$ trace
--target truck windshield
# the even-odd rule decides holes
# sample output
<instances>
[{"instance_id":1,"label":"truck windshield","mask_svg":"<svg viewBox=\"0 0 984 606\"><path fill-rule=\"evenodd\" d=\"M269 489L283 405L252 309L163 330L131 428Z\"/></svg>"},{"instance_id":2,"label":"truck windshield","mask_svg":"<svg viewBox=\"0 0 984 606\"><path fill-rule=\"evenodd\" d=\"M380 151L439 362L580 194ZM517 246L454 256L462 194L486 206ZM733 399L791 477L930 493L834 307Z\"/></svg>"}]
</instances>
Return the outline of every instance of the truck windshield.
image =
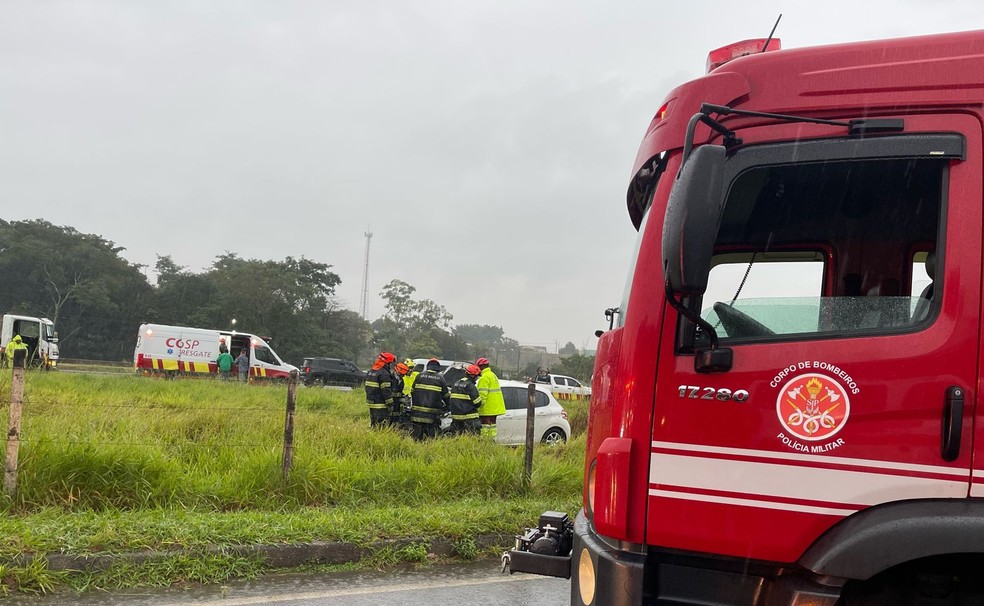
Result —
<instances>
[{"instance_id":1,"label":"truck windshield","mask_svg":"<svg viewBox=\"0 0 984 606\"><path fill-rule=\"evenodd\" d=\"M281 365L281 363L271 349L262 345L258 345L253 348L255 358L260 361L272 365Z\"/></svg>"},{"instance_id":2,"label":"truck windshield","mask_svg":"<svg viewBox=\"0 0 984 606\"><path fill-rule=\"evenodd\" d=\"M783 335L876 331L905 329L930 320L932 306L926 287L932 282L947 162L930 158L816 162L756 167L741 173L730 187L717 237L708 286L700 304L701 314L724 339L761 338Z\"/></svg>"}]
</instances>

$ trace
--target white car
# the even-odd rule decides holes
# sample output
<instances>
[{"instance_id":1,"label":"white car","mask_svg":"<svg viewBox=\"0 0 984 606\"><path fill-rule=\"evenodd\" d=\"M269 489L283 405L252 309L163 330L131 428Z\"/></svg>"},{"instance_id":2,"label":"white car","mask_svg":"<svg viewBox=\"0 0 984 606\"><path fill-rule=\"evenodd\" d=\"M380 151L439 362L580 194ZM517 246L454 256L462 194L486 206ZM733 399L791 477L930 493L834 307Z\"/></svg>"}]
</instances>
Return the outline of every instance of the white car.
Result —
<instances>
[{"instance_id":1,"label":"white car","mask_svg":"<svg viewBox=\"0 0 984 606\"><path fill-rule=\"evenodd\" d=\"M506 407L506 413L497 419L497 435L496 442L505 445L521 445L525 443L527 416L528 384L519 381L499 380ZM553 395L546 384L536 384L534 431L534 441L549 444L558 444L566 442L570 436L571 431L566 411Z\"/></svg>"},{"instance_id":2,"label":"white car","mask_svg":"<svg viewBox=\"0 0 984 606\"><path fill-rule=\"evenodd\" d=\"M466 362L450 360L438 359L440 367L438 372L443 375L449 386L465 375L465 368L472 362ZM418 358L413 360L415 366L410 370L418 372L423 372L429 359L430 358Z\"/></svg>"},{"instance_id":3,"label":"white car","mask_svg":"<svg viewBox=\"0 0 984 606\"><path fill-rule=\"evenodd\" d=\"M549 386L554 394L559 399L567 399L590 398L591 394L591 389L589 385L584 385L574 378L568 376L553 374L548 375L550 381ZM541 383L547 385L547 383Z\"/></svg>"},{"instance_id":4,"label":"white car","mask_svg":"<svg viewBox=\"0 0 984 606\"><path fill-rule=\"evenodd\" d=\"M500 385L507 412L497 418L497 433L496 442L505 445L525 445L528 398L528 383L510 380L500 380ZM534 431L534 441L552 445L566 442L570 436L571 430L566 411L551 391L551 385L534 383L536 385ZM450 424L450 417L446 415L441 419L441 429L446 430ZM445 371L454 369L454 362Z\"/></svg>"}]
</instances>

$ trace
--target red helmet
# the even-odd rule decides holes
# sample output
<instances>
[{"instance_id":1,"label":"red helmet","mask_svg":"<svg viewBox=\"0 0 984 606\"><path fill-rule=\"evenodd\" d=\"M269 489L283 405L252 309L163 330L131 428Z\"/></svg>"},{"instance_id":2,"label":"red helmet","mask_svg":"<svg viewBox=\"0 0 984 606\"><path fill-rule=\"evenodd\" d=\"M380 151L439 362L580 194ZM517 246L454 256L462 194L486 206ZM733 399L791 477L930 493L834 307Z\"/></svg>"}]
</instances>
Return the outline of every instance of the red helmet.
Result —
<instances>
[{"instance_id":1,"label":"red helmet","mask_svg":"<svg viewBox=\"0 0 984 606\"><path fill-rule=\"evenodd\" d=\"M467 375L472 376L476 376L480 374L482 370L478 366L474 364L469 364L465 370Z\"/></svg>"},{"instance_id":2,"label":"red helmet","mask_svg":"<svg viewBox=\"0 0 984 606\"><path fill-rule=\"evenodd\" d=\"M489 360L486 358L482 357L477 360L475 364L479 366L489 366Z\"/></svg>"},{"instance_id":3,"label":"red helmet","mask_svg":"<svg viewBox=\"0 0 984 606\"><path fill-rule=\"evenodd\" d=\"M395 355L389 352L383 352L379 354L378 359L385 364L388 364L393 362L396 360Z\"/></svg>"},{"instance_id":4,"label":"red helmet","mask_svg":"<svg viewBox=\"0 0 984 606\"><path fill-rule=\"evenodd\" d=\"M402 363L398 363L395 367L396 371L401 375L405 375L409 373L409 368L406 364Z\"/></svg>"}]
</instances>

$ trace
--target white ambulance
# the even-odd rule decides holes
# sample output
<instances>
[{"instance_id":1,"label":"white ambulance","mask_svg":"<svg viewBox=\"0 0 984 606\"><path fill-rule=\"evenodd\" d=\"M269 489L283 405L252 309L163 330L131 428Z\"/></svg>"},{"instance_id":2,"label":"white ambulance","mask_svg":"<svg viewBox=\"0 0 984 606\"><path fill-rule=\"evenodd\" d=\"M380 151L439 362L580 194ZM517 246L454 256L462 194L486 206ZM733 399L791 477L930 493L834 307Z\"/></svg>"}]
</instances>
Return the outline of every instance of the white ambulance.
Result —
<instances>
[{"instance_id":1,"label":"white ambulance","mask_svg":"<svg viewBox=\"0 0 984 606\"><path fill-rule=\"evenodd\" d=\"M245 349L250 361L249 380L286 380L291 372L298 369L294 366L283 362L273 349L260 337L248 333L151 324L144 324L139 327L134 355L134 367L137 372L150 375L161 374L213 374L217 372L217 360L221 342L228 346L230 354L236 359Z\"/></svg>"}]
</instances>

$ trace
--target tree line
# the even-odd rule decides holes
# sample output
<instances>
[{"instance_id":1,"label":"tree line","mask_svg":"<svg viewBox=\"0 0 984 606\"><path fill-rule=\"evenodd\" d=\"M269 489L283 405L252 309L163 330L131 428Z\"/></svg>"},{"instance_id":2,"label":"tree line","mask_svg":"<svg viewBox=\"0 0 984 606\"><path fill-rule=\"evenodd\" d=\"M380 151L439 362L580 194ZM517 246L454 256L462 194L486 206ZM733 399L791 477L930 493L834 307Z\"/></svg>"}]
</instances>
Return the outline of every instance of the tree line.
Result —
<instances>
[{"instance_id":1,"label":"tree line","mask_svg":"<svg viewBox=\"0 0 984 606\"><path fill-rule=\"evenodd\" d=\"M390 350L402 356L469 360L491 351L519 350L519 343L505 336L499 326L471 324L452 326L453 317L445 307L429 299L415 298L415 287L401 280L389 281L380 294L385 303L385 314L371 323L339 304L334 290L342 281L331 265L306 258L288 257L280 261L244 259L231 252L217 256L209 268L197 273L176 264L169 255L158 256L155 266L156 284L149 283L145 266L129 262L122 255L124 249L100 236L40 220L0 222L0 313L13 313L50 318L56 325L62 357L98 360L131 360L138 326L145 322L217 329L237 329L270 338L274 348L287 362L299 364L304 357L323 356L363 361L380 350ZM594 358L577 354L572 342L564 347L570 355L552 371L588 380ZM518 375L535 375L535 362L516 369Z\"/></svg>"}]
</instances>

